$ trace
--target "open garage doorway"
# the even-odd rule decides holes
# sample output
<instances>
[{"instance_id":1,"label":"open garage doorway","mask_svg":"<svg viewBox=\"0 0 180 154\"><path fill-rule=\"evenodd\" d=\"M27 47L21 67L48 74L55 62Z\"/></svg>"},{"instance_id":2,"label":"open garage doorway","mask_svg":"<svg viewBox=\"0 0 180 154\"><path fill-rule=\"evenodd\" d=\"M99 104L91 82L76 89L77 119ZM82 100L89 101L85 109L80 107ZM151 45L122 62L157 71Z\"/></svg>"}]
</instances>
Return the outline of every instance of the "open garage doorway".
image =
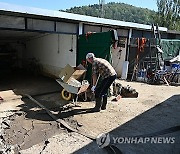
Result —
<instances>
[{"instance_id":1,"label":"open garage doorway","mask_svg":"<svg viewBox=\"0 0 180 154\"><path fill-rule=\"evenodd\" d=\"M66 34L60 34L40 32L21 31L13 30L7 30L1 29L0 32L0 91L13 90L15 89L21 93L35 94L39 94L48 92L57 91L61 89L60 84L56 83L55 78L57 78L61 70L67 63L73 66L77 65L76 64L76 35Z\"/></svg>"},{"instance_id":2,"label":"open garage doorway","mask_svg":"<svg viewBox=\"0 0 180 154\"><path fill-rule=\"evenodd\" d=\"M39 37L43 35L45 35L45 33L30 32L20 31L4 30L0 30L0 61L1 77L10 74L15 70L19 69L28 69L28 63L29 59L26 58L26 52L27 50L26 45L26 41L27 41L32 38Z\"/></svg>"}]
</instances>

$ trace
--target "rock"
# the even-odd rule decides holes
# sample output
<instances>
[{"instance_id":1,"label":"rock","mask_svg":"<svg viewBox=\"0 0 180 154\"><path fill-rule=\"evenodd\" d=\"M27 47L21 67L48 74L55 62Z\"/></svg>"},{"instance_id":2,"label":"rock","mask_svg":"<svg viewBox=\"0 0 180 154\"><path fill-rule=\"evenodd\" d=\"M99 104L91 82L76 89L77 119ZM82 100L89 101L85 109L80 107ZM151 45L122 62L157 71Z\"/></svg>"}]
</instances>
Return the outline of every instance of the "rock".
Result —
<instances>
[{"instance_id":1,"label":"rock","mask_svg":"<svg viewBox=\"0 0 180 154\"><path fill-rule=\"evenodd\" d=\"M10 127L10 125L5 121L3 121L1 127L4 129L9 129Z\"/></svg>"}]
</instances>

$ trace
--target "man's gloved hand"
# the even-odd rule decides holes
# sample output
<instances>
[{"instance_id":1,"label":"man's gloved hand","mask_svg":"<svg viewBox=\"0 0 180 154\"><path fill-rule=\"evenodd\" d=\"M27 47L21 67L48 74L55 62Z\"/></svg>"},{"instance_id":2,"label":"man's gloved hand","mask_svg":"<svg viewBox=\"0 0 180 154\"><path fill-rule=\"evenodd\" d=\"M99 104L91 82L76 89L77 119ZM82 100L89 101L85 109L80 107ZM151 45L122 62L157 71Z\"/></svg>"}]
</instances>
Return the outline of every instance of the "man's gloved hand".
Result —
<instances>
[{"instance_id":1,"label":"man's gloved hand","mask_svg":"<svg viewBox=\"0 0 180 154\"><path fill-rule=\"evenodd\" d=\"M92 86L91 89L92 93L93 91L94 93L96 86Z\"/></svg>"}]
</instances>

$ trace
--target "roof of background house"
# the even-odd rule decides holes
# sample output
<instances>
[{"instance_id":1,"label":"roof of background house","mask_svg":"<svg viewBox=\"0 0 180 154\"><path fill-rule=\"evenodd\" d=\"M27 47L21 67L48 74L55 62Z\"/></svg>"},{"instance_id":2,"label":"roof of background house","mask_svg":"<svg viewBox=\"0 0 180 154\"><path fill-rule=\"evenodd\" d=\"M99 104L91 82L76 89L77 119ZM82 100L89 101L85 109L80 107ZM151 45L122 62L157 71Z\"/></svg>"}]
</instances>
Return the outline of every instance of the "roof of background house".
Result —
<instances>
[{"instance_id":1,"label":"roof of background house","mask_svg":"<svg viewBox=\"0 0 180 154\"><path fill-rule=\"evenodd\" d=\"M167 33L173 34L177 34L180 35L180 31L172 30L167 30Z\"/></svg>"},{"instance_id":2,"label":"roof of background house","mask_svg":"<svg viewBox=\"0 0 180 154\"><path fill-rule=\"evenodd\" d=\"M123 21L115 20L108 19L95 17L82 15L70 13L58 11L44 9L31 7L21 6L12 4L4 3L0 2L0 11L5 11L19 13L27 14L32 15L37 15L42 16L53 17L72 20L82 22L86 22L91 23L108 25L125 27L138 29L151 30L151 25L140 24L131 22L127 22ZM167 28L163 27L159 27L159 30L162 31L167 31Z\"/></svg>"}]
</instances>

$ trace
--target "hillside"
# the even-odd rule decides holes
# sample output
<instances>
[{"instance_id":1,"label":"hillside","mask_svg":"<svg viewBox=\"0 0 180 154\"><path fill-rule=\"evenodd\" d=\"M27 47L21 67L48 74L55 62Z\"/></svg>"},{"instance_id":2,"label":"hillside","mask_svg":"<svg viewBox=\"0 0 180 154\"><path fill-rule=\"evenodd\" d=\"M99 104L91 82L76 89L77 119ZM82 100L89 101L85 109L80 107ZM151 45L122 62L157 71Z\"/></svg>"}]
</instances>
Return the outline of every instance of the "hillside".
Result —
<instances>
[{"instance_id":1,"label":"hillside","mask_svg":"<svg viewBox=\"0 0 180 154\"><path fill-rule=\"evenodd\" d=\"M144 24L152 24L153 22L153 16L155 15L155 11L150 10L145 8L141 8L126 4L122 3L118 3L112 2L104 5L104 10L103 15L104 13L104 18L118 20L132 22ZM98 3L93 5L78 7L74 7L63 11L73 13L79 14L91 16L98 17L102 16L101 15L101 14Z\"/></svg>"}]
</instances>

